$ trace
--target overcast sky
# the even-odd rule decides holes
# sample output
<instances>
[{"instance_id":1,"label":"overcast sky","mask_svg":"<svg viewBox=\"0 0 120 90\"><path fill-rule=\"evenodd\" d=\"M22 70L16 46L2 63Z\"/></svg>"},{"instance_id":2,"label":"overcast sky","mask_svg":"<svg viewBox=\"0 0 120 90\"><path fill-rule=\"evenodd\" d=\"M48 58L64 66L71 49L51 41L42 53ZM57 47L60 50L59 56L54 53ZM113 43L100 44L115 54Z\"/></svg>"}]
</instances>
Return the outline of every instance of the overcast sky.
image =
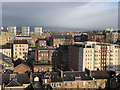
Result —
<instances>
[{"instance_id":1,"label":"overcast sky","mask_svg":"<svg viewBox=\"0 0 120 90\"><path fill-rule=\"evenodd\" d=\"M117 29L118 27L118 3L116 2L3 2L2 5L2 22L3 26L17 26L19 27L24 26L28 26L32 27L37 26L41 26L45 29L58 30L66 30L70 31L79 30L101 30L107 28L112 28Z\"/></svg>"}]
</instances>

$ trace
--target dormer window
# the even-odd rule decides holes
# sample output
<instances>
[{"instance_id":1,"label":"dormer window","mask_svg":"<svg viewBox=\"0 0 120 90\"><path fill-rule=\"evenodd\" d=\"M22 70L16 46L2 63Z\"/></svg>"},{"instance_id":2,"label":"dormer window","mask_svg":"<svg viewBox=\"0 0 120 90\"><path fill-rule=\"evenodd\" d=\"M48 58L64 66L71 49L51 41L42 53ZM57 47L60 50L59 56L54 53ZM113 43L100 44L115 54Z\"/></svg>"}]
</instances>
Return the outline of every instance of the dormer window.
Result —
<instances>
[{"instance_id":1,"label":"dormer window","mask_svg":"<svg viewBox=\"0 0 120 90\"><path fill-rule=\"evenodd\" d=\"M36 76L34 79L34 81L39 81L39 77Z\"/></svg>"}]
</instances>

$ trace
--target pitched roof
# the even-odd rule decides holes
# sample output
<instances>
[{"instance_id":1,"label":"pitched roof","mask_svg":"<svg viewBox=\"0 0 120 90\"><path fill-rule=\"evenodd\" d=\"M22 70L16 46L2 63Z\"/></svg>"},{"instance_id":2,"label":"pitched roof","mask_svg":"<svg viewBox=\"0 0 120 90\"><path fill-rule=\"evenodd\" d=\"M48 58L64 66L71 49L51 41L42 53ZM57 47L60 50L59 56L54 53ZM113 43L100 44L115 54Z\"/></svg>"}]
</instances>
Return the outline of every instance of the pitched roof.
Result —
<instances>
[{"instance_id":1,"label":"pitched roof","mask_svg":"<svg viewBox=\"0 0 120 90\"><path fill-rule=\"evenodd\" d=\"M9 45L0 45L0 49L13 49L11 47L13 46Z\"/></svg>"},{"instance_id":2,"label":"pitched roof","mask_svg":"<svg viewBox=\"0 0 120 90\"><path fill-rule=\"evenodd\" d=\"M67 71L63 72L63 80L66 81L74 81L75 79L75 77L81 77L81 80L90 80L91 79L89 75L88 77L88 74L86 72L74 71Z\"/></svg>"},{"instance_id":3,"label":"pitched roof","mask_svg":"<svg viewBox=\"0 0 120 90\"><path fill-rule=\"evenodd\" d=\"M2 74L2 83L4 83L6 85L11 86L15 86L25 84L29 84L30 83L30 79L28 74L26 73L22 74ZM17 84L18 85L15 84L16 82Z\"/></svg>"},{"instance_id":4,"label":"pitched roof","mask_svg":"<svg viewBox=\"0 0 120 90\"><path fill-rule=\"evenodd\" d=\"M25 84L30 83L30 81L29 77L27 73L23 73L25 74L19 74L16 76L17 80L20 84ZM24 77L24 78L23 79L23 77Z\"/></svg>"},{"instance_id":5,"label":"pitched roof","mask_svg":"<svg viewBox=\"0 0 120 90\"><path fill-rule=\"evenodd\" d=\"M57 72L51 72L51 82L62 82L63 80L59 75Z\"/></svg>"},{"instance_id":6,"label":"pitched roof","mask_svg":"<svg viewBox=\"0 0 120 90\"><path fill-rule=\"evenodd\" d=\"M52 35L51 39L52 38L59 39L59 38L72 39L73 39L72 35Z\"/></svg>"},{"instance_id":7,"label":"pitched roof","mask_svg":"<svg viewBox=\"0 0 120 90\"><path fill-rule=\"evenodd\" d=\"M1 60L11 65L13 65L11 58L1 53L0 52L0 57L1 55L0 60Z\"/></svg>"},{"instance_id":8,"label":"pitched roof","mask_svg":"<svg viewBox=\"0 0 120 90\"><path fill-rule=\"evenodd\" d=\"M17 86L21 86L23 85L19 83L16 79L12 79L6 86L7 87Z\"/></svg>"},{"instance_id":9,"label":"pitched roof","mask_svg":"<svg viewBox=\"0 0 120 90\"><path fill-rule=\"evenodd\" d=\"M28 44L27 40L14 40L13 44Z\"/></svg>"},{"instance_id":10,"label":"pitched roof","mask_svg":"<svg viewBox=\"0 0 120 90\"><path fill-rule=\"evenodd\" d=\"M46 39L40 39L40 38L35 42L38 43L40 41L46 41Z\"/></svg>"},{"instance_id":11,"label":"pitched roof","mask_svg":"<svg viewBox=\"0 0 120 90\"><path fill-rule=\"evenodd\" d=\"M110 78L110 71L92 71L92 77L93 77L97 79L106 79Z\"/></svg>"},{"instance_id":12,"label":"pitched roof","mask_svg":"<svg viewBox=\"0 0 120 90\"><path fill-rule=\"evenodd\" d=\"M21 64L22 63L28 66L30 66L23 60L19 59L15 61L14 62L14 67L15 67Z\"/></svg>"},{"instance_id":13,"label":"pitched roof","mask_svg":"<svg viewBox=\"0 0 120 90\"><path fill-rule=\"evenodd\" d=\"M12 74L13 72L13 70L7 69L6 69L4 73L7 74Z\"/></svg>"}]
</instances>

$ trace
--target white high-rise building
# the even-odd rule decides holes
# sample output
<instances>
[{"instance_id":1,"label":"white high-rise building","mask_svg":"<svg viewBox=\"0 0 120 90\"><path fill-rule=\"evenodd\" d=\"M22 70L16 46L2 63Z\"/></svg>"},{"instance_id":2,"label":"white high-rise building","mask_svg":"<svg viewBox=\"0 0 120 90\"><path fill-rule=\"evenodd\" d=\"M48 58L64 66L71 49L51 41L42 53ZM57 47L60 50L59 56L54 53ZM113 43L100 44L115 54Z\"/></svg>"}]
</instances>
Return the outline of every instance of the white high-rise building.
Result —
<instances>
[{"instance_id":1,"label":"white high-rise building","mask_svg":"<svg viewBox=\"0 0 120 90\"><path fill-rule=\"evenodd\" d=\"M4 28L5 27L0 27L0 30L3 30Z\"/></svg>"},{"instance_id":2,"label":"white high-rise building","mask_svg":"<svg viewBox=\"0 0 120 90\"><path fill-rule=\"evenodd\" d=\"M69 69L72 69L76 71L84 71L85 69L86 68L90 70L98 70L96 69L103 70L120 70L120 46L116 44L103 43L93 42L85 42L81 44L80 43L76 43L75 45L69 47L68 54L69 52L68 59L68 63L69 61L68 65Z\"/></svg>"},{"instance_id":3,"label":"white high-rise building","mask_svg":"<svg viewBox=\"0 0 120 90\"><path fill-rule=\"evenodd\" d=\"M12 32L14 36L15 34L16 36L16 26L8 26L7 28L8 32Z\"/></svg>"},{"instance_id":4,"label":"white high-rise building","mask_svg":"<svg viewBox=\"0 0 120 90\"><path fill-rule=\"evenodd\" d=\"M38 36L42 35L42 27L35 27L34 30L35 35L39 35Z\"/></svg>"},{"instance_id":5,"label":"white high-rise building","mask_svg":"<svg viewBox=\"0 0 120 90\"><path fill-rule=\"evenodd\" d=\"M22 35L25 36L29 36L30 32L30 27L22 27Z\"/></svg>"}]
</instances>

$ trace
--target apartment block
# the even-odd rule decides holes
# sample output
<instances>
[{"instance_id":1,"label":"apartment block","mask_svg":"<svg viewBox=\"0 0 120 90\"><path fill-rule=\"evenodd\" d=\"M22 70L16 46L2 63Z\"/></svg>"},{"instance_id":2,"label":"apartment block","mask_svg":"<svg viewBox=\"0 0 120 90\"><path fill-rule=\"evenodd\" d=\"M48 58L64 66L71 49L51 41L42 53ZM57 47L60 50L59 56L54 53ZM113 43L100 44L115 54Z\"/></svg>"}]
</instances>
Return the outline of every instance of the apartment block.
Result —
<instances>
[{"instance_id":1,"label":"apartment block","mask_svg":"<svg viewBox=\"0 0 120 90\"><path fill-rule=\"evenodd\" d=\"M106 37L105 41L108 43L114 43L118 40L119 36L119 35L117 31L114 31L110 32L106 32Z\"/></svg>"},{"instance_id":2,"label":"apartment block","mask_svg":"<svg viewBox=\"0 0 120 90\"><path fill-rule=\"evenodd\" d=\"M4 30L4 27L0 27L0 30Z\"/></svg>"},{"instance_id":3,"label":"apartment block","mask_svg":"<svg viewBox=\"0 0 120 90\"><path fill-rule=\"evenodd\" d=\"M27 40L29 46L35 46L35 42L32 37L33 36L16 36L16 40Z\"/></svg>"},{"instance_id":4,"label":"apartment block","mask_svg":"<svg viewBox=\"0 0 120 90\"><path fill-rule=\"evenodd\" d=\"M59 45L69 45L73 43L74 41L74 37L73 39L72 35L52 35L50 39L50 44L53 46L59 47Z\"/></svg>"},{"instance_id":5,"label":"apartment block","mask_svg":"<svg viewBox=\"0 0 120 90\"><path fill-rule=\"evenodd\" d=\"M25 36L29 36L30 34L30 27L22 27L22 35Z\"/></svg>"},{"instance_id":6,"label":"apartment block","mask_svg":"<svg viewBox=\"0 0 120 90\"><path fill-rule=\"evenodd\" d=\"M38 39L36 42L36 46L40 47L47 46L47 40L45 39Z\"/></svg>"},{"instance_id":7,"label":"apartment block","mask_svg":"<svg viewBox=\"0 0 120 90\"><path fill-rule=\"evenodd\" d=\"M4 30L0 31L0 45L4 45L8 43L12 43L14 38L13 37L13 33L11 32L6 31L8 30Z\"/></svg>"},{"instance_id":8,"label":"apartment block","mask_svg":"<svg viewBox=\"0 0 120 90\"><path fill-rule=\"evenodd\" d=\"M28 50L28 44L27 40L14 40L13 45L13 60L17 60L19 58L23 60L27 60Z\"/></svg>"},{"instance_id":9,"label":"apartment block","mask_svg":"<svg viewBox=\"0 0 120 90\"><path fill-rule=\"evenodd\" d=\"M91 33L93 34L88 34L88 41L93 41L100 42L104 42L105 36L106 35L99 34L95 34Z\"/></svg>"},{"instance_id":10,"label":"apartment block","mask_svg":"<svg viewBox=\"0 0 120 90\"><path fill-rule=\"evenodd\" d=\"M94 42L86 42L82 43L75 43L75 44L70 46L68 50L68 68L75 71L84 71L85 69L86 68L92 70L99 70L97 69L102 70L120 70L120 49L119 45L115 44L102 43Z\"/></svg>"},{"instance_id":11,"label":"apartment block","mask_svg":"<svg viewBox=\"0 0 120 90\"><path fill-rule=\"evenodd\" d=\"M38 36L42 35L42 27L35 27L34 30L35 35L39 35Z\"/></svg>"},{"instance_id":12,"label":"apartment block","mask_svg":"<svg viewBox=\"0 0 120 90\"><path fill-rule=\"evenodd\" d=\"M0 45L0 53L1 53L7 56L8 57L12 57L12 45Z\"/></svg>"},{"instance_id":13,"label":"apartment block","mask_svg":"<svg viewBox=\"0 0 120 90\"><path fill-rule=\"evenodd\" d=\"M14 36L15 34L16 36L16 27L14 26L8 26L7 28L8 32L12 32Z\"/></svg>"},{"instance_id":14,"label":"apartment block","mask_svg":"<svg viewBox=\"0 0 120 90\"><path fill-rule=\"evenodd\" d=\"M35 56L34 69L35 73L37 71L41 71L39 72L44 71L48 71L46 70L52 71L52 63L56 60L57 54L58 53L56 49L58 48L54 47L40 47L36 50L35 51Z\"/></svg>"}]
</instances>

